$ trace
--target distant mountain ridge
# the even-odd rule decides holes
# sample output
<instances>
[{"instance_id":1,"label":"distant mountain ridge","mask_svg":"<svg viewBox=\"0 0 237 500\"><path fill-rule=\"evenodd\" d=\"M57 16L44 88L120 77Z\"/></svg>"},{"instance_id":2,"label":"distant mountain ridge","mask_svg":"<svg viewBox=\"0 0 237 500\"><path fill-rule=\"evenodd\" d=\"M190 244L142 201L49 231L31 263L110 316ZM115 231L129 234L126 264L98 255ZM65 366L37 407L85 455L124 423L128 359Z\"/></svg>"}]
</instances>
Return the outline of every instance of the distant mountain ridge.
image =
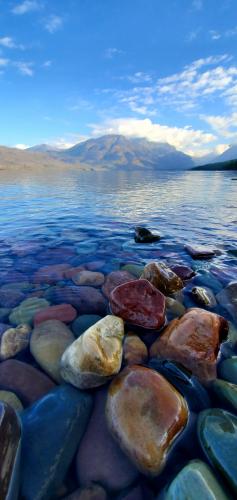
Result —
<instances>
[{"instance_id":1,"label":"distant mountain ridge","mask_svg":"<svg viewBox=\"0 0 237 500\"><path fill-rule=\"evenodd\" d=\"M34 151L45 151L54 158L74 163L75 161L93 166L98 165L107 168L140 168L164 170L168 170L172 169L179 170L191 169L195 164L190 156L178 150L173 146L167 143L152 142L141 138L129 138L122 135L112 134L93 139L89 139L65 150L55 150L45 145L34 146ZM30 147L28 151L33 151Z\"/></svg>"},{"instance_id":2,"label":"distant mountain ridge","mask_svg":"<svg viewBox=\"0 0 237 500\"><path fill-rule=\"evenodd\" d=\"M197 171L237 171L237 159L233 159L233 160L219 162L211 163L199 166L192 169L192 170Z\"/></svg>"}]
</instances>

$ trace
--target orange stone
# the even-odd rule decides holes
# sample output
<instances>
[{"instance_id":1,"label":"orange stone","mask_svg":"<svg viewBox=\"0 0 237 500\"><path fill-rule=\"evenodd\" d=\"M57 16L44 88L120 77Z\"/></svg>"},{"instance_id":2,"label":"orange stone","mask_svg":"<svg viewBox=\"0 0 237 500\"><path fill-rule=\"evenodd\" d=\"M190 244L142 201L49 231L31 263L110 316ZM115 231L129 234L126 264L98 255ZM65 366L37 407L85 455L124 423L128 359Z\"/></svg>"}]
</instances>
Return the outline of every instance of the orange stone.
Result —
<instances>
[{"instance_id":1,"label":"orange stone","mask_svg":"<svg viewBox=\"0 0 237 500\"><path fill-rule=\"evenodd\" d=\"M157 372L145 367L135 365L126 368L117 376L110 385L106 408L107 419L110 431L121 447L131 460L143 474L154 476L158 475L164 467L169 449L177 437L186 426L188 418L188 407L183 397L162 375Z\"/></svg>"},{"instance_id":2,"label":"orange stone","mask_svg":"<svg viewBox=\"0 0 237 500\"><path fill-rule=\"evenodd\" d=\"M135 334L133 333L129 333L125 338L123 346L123 361L125 365L143 364L147 362L148 356L148 351L146 346L142 340Z\"/></svg>"},{"instance_id":3,"label":"orange stone","mask_svg":"<svg viewBox=\"0 0 237 500\"><path fill-rule=\"evenodd\" d=\"M199 378L202 382L206 383L216 378L216 363L220 342L226 337L228 330L228 324L226 320L218 315L199 308L191 308L179 319L174 319L167 327L159 338L155 341L150 350L150 357L160 357L181 363L186 368Z\"/></svg>"}]
</instances>

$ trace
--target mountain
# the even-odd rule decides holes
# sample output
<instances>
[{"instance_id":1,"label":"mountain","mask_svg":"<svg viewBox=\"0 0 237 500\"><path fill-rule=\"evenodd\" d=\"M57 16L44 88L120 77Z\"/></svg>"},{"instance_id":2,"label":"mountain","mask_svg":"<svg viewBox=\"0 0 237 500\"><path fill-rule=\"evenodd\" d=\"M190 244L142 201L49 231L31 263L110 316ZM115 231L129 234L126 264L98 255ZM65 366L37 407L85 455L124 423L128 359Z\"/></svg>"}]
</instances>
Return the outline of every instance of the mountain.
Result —
<instances>
[{"instance_id":1,"label":"mountain","mask_svg":"<svg viewBox=\"0 0 237 500\"><path fill-rule=\"evenodd\" d=\"M34 151L24 150L20 150L16 148L11 148L0 146L0 171L9 171L18 169L25 170L23 169L34 171L42 171L43 168L47 169L54 168L58 170L67 168L72 166L71 165L59 160L53 158L47 154L43 153L39 153ZM83 170L92 169L86 165L82 165L78 162L75 166L79 169Z\"/></svg>"},{"instance_id":2,"label":"mountain","mask_svg":"<svg viewBox=\"0 0 237 500\"><path fill-rule=\"evenodd\" d=\"M120 135L107 135L97 138L88 140L75 145L71 148L61 151L49 149L47 152L50 156L64 161L73 163L76 161L94 166L100 166L106 168L127 168L125 169L139 168L167 170L174 169L180 170L192 168L195 165L191 157L179 151L174 147L167 143L163 143L151 142L145 139L130 138ZM41 148L46 146L38 146Z\"/></svg>"},{"instance_id":3,"label":"mountain","mask_svg":"<svg viewBox=\"0 0 237 500\"><path fill-rule=\"evenodd\" d=\"M28 153L29 152L33 152L46 153L48 154L60 151L61 150L47 144L39 144L41 145L37 145L27 148Z\"/></svg>"},{"instance_id":4,"label":"mountain","mask_svg":"<svg viewBox=\"0 0 237 500\"><path fill-rule=\"evenodd\" d=\"M237 171L237 159L232 159L234 160L220 162L212 163L211 163L193 168L192 170L201 171Z\"/></svg>"},{"instance_id":5,"label":"mountain","mask_svg":"<svg viewBox=\"0 0 237 500\"><path fill-rule=\"evenodd\" d=\"M237 158L237 144L232 144L234 145L230 145L229 148L216 158L216 161L228 161L233 160Z\"/></svg>"}]
</instances>

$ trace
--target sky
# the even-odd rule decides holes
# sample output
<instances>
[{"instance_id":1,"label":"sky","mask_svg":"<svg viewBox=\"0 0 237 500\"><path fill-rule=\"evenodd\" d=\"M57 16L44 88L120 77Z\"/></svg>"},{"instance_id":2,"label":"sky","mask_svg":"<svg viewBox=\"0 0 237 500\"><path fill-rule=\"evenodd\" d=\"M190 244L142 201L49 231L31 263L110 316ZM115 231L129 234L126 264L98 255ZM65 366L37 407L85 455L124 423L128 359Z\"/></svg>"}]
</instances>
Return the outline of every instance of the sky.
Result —
<instances>
[{"instance_id":1,"label":"sky","mask_svg":"<svg viewBox=\"0 0 237 500\"><path fill-rule=\"evenodd\" d=\"M168 142L186 153L198 156L214 151L221 154L230 144L237 143L237 0L0 0L0 145L24 147L42 143L52 144L56 147L69 147L85 139L110 133L121 134L132 137L144 137L151 141Z\"/></svg>"}]
</instances>

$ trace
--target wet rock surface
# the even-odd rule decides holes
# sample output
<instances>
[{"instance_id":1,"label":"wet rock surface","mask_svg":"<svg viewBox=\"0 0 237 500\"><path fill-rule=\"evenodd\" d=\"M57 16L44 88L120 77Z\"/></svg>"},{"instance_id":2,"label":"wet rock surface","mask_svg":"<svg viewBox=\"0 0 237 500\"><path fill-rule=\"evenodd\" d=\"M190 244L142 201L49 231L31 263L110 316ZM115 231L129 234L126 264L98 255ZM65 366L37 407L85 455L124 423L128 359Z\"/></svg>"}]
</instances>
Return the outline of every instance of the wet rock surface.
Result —
<instances>
[{"instance_id":1,"label":"wet rock surface","mask_svg":"<svg viewBox=\"0 0 237 500\"><path fill-rule=\"evenodd\" d=\"M152 243L160 240L160 235L156 234L154 234L148 229L144 227L138 226L135 229L135 233L134 238L136 243Z\"/></svg>"},{"instance_id":2,"label":"wet rock surface","mask_svg":"<svg viewBox=\"0 0 237 500\"><path fill-rule=\"evenodd\" d=\"M159 290L166 295L169 295L183 288L183 283L180 277L173 272L170 268L163 263L152 263L147 265L146 265L141 276L141 279L146 279L154 286Z\"/></svg>"},{"instance_id":3,"label":"wet rock surface","mask_svg":"<svg viewBox=\"0 0 237 500\"><path fill-rule=\"evenodd\" d=\"M21 437L21 426L18 418L14 410L8 405L0 401L0 475L0 499L17 498L19 487L19 473L20 461L19 461Z\"/></svg>"}]
</instances>

